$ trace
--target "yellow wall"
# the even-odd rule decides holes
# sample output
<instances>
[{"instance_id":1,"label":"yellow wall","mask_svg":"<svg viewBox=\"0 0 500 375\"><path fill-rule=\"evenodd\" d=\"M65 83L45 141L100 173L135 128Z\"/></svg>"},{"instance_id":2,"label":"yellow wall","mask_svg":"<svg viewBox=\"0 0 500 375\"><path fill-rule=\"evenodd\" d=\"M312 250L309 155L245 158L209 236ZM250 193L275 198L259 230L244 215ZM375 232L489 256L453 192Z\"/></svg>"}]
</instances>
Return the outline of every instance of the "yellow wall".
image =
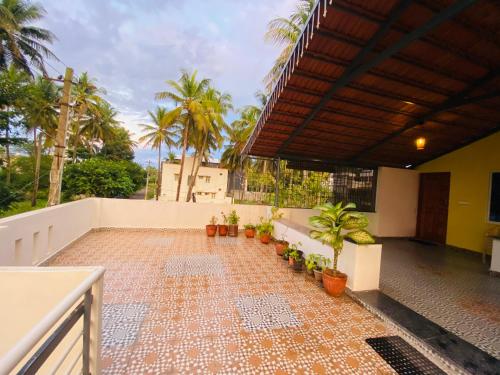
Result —
<instances>
[{"instance_id":1,"label":"yellow wall","mask_svg":"<svg viewBox=\"0 0 500 375\"><path fill-rule=\"evenodd\" d=\"M480 252L485 248L489 254L491 250L491 241L486 237L486 233L500 231L500 226L488 222L488 214L490 175L492 171L500 171L500 131L490 136L439 158L424 164L417 168L421 172L451 172L450 193L447 236L447 244L458 247Z\"/></svg>"}]
</instances>

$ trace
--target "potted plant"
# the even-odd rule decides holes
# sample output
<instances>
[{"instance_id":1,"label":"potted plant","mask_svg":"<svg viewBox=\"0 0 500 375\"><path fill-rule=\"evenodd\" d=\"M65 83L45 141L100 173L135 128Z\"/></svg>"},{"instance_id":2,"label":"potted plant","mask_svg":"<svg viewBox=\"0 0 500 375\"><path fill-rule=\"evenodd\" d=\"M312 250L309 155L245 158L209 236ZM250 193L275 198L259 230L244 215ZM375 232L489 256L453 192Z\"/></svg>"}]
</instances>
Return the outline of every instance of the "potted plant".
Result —
<instances>
[{"instance_id":1,"label":"potted plant","mask_svg":"<svg viewBox=\"0 0 500 375\"><path fill-rule=\"evenodd\" d=\"M305 264L306 268L308 274L312 276L314 273L314 268L315 270L318 266L319 257L322 255L312 253L310 254L308 254L305 260Z\"/></svg>"},{"instance_id":2,"label":"potted plant","mask_svg":"<svg viewBox=\"0 0 500 375\"><path fill-rule=\"evenodd\" d=\"M238 235L238 225L240 218L237 214L236 210L232 210L229 215L228 218L228 235L232 237L237 237Z\"/></svg>"},{"instance_id":3,"label":"potted plant","mask_svg":"<svg viewBox=\"0 0 500 375\"><path fill-rule=\"evenodd\" d=\"M263 217L260 218L260 223L257 227L257 232L258 232L261 243L265 244L269 244L271 240L271 236L274 229L274 226L271 221L266 219L265 221Z\"/></svg>"},{"instance_id":4,"label":"potted plant","mask_svg":"<svg viewBox=\"0 0 500 375\"><path fill-rule=\"evenodd\" d=\"M330 263L330 259L325 257L321 255L319 255L317 259L317 264L316 268L313 269L314 276L316 280L317 281L322 282L323 278L323 272L325 268L327 268Z\"/></svg>"},{"instance_id":5,"label":"potted plant","mask_svg":"<svg viewBox=\"0 0 500 375\"><path fill-rule=\"evenodd\" d=\"M281 240L276 240L274 244L275 244L276 253L278 256L282 256L286 248L288 247L289 243L283 239Z\"/></svg>"},{"instance_id":6,"label":"potted plant","mask_svg":"<svg viewBox=\"0 0 500 375\"><path fill-rule=\"evenodd\" d=\"M245 234L246 238L254 238L256 230L256 226L252 224L245 224L244 228L245 230Z\"/></svg>"},{"instance_id":7,"label":"potted plant","mask_svg":"<svg viewBox=\"0 0 500 375\"><path fill-rule=\"evenodd\" d=\"M292 250L290 247L287 247L284 251L282 256L284 260L288 262L289 260L289 256Z\"/></svg>"},{"instance_id":8,"label":"potted plant","mask_svg":"<svg viewBox=\"0 0 500 375\"><path fill-rule=\"evenodd\" d=\"M208 237L213 237L216 235L217 231L217 219L215 216L211 216L213 217L210 220L210 224L206 225L206 232Z\"/></svg>"},{"instance_id":9,"label":"potted plant","mask_svg":"<svg viewBox=\"0 0 500 375\"><path fill-rule=\"evenodd\" d=\"M291 250L289 254L289 264L296 272L302 271L303 266L304 262L303 253L300 249L299 251L298 248L296 244L292 244L290 247ZM301 245L300 241L298 244Z\"/></svg>"},{"instance_id":10,"label":"potted plant","mask_svg":"<svg viewBox=\"0 0 500 375\"><path fill-rule=\"evenodd\" d=\"M228 232L228 228L227 221L228 221L227 217L224 212L221 212L221 214L223 218L223 223L225 224L219 224L218 227L219 236L227 236Z\"/></svg>"},{"instance_id":11,"label":"potted plant","mask_svg":"<svg viewBox=\"0 0 500 375\"><path fill-rule=\"evenodd\" d=\"M327 244L333 248L333 269L326 268L323 273L323 284L328 294L338 297L344 292L347 280L347 275L337 270L338 258L343 248L344 238L348 238L359 244L373 244L375 241L372 235L365 229L368 224L368 218L362 213L353 210L357 207L354 203L349 203L345 205L341 202L336 204L328 203L314 207L314 209L320 210L320 214L309 218L309 222L315 229L310 232L311 238L320 240L323 244Z\"/></svg>"}]
</instances>

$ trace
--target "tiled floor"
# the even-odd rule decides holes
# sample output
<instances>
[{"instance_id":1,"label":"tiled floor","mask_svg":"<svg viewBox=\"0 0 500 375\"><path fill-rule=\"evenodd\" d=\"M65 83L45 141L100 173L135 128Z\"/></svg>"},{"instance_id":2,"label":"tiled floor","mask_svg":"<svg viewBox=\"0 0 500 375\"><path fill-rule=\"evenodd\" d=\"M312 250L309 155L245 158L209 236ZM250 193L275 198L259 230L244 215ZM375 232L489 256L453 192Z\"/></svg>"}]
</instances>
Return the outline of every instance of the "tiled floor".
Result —
<instances>
[{"instance_id":1,"label":"tiled floor","mask_svg":"<svg viewBox=\"0 0 500 375\"><path fill-rule=\"evenodd\" d=\"M480 256L439 246L426 245L406 240L385 239L383 243L381 278L381 291L451 332L500 360L500 278L490 277L487 265L482 264Z\"/></svg>"},{"instance_id":2,"label":"tiled floor","mask_svg":"<svg viewBox=\"0 0 500 375\"><path fill-rule=\"evenodd\" d=\"M236 239L208 239L202 231L146 231L110 230L91 233L68 248L51 261L50 265L105 265L103 364L105 374L205 374L214 373L237 374L392 374L392 370L365 342L366 338L393 334L384 323L347 297L329 298L312 279L288 270L283 261L276 256L272 245L262 245L256 240L240 237Z\"/></svg>"}]
</instances>

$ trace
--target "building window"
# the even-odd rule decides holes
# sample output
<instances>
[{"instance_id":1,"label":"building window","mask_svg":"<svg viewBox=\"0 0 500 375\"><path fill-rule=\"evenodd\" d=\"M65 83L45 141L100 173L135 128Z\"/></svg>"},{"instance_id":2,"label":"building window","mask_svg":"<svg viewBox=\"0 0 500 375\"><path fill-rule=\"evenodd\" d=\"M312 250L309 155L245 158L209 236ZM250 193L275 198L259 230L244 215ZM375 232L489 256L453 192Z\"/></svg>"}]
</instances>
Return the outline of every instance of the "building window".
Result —
<instances>
[{"instance_id":1,"label":"building window","mask_svg":"<svg viewBox=\"0 0 500 375\"><path fill-rule=\"evenodd\" d=\"M211 193L211 198L214 199L216 198L216 193Z\"/></svg>"}]
</instances>

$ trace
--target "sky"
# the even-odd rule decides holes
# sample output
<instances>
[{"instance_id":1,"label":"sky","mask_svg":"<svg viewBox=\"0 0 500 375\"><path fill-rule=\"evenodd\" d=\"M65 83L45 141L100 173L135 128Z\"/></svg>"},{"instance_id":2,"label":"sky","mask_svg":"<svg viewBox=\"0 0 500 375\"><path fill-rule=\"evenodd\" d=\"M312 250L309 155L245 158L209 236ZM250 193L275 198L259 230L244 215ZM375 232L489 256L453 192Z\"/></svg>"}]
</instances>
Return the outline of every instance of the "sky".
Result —
<instances>
[{"instance_id":1,"label":"sky","mask_svg":"<svg viewBox=\"0 0 500 375\"><path fill-rule=\"evenodd\" d=\"M167 90L166 79L179 79L181 69L198 70L198 76L212 79L214 86L232 95L235 108L255 103L254 92L263 88L262 79L269 70L280 48L263 41L268 21L278 16L288 16L296 0L140 0L42 0L41 5L46 9L46 16L39 24L54 33L57 39L50 48L62 62L49 60L48 72L54 75L64 74L65 65L74 68L76 74L86 71L97 80L98 85L106 89L106 97L120 113L119 121L138 138L141 132L138 124L148 122L147 110L152 110L159 104L168 106L167 102L155 102L154 93ZM139 146L136 152L136 160L142 164L156 160L156 152ZM227 122L233 120L237 114L228 115Z\"/></svg>"}]
</instances>

